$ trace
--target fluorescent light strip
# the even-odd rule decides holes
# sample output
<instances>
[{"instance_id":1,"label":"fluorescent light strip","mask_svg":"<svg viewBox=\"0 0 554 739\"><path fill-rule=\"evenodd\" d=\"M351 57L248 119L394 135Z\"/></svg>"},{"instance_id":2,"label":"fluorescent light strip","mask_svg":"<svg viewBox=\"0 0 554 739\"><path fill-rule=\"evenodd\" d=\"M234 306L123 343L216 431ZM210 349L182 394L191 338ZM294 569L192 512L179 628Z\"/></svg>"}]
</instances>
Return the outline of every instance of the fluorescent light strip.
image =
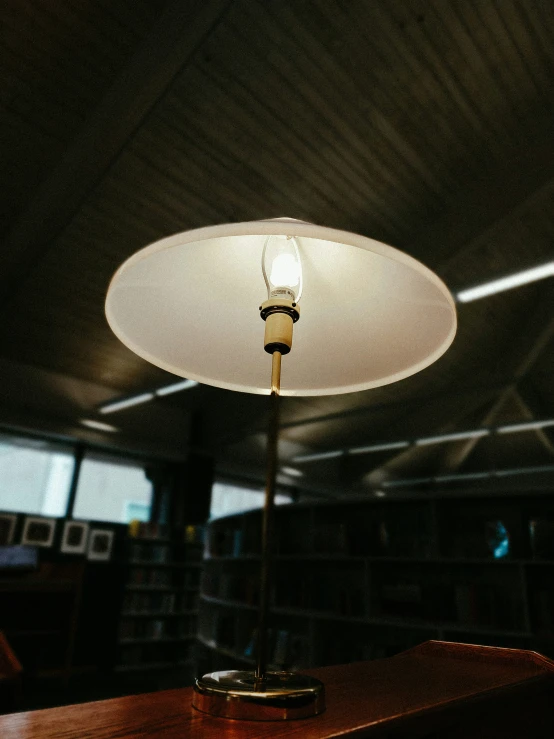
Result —
<instances>
[{"instance_id":1,"label":"fluorescent light strip","mask_svg":"<svg viewBox=\"0 0 554 739\"><path fill-rule=\"evenodd\" d=\"M311 454L312 455L304 455L293 457L292 460L294 462L308 462L329 459L335 458L343 456L344 452L342 451L334 451Z\"/></svg>"},{"instance_id":2,"label":"fluorescent light strip","mask_svg":"<svg viewBox=\"0 0 554 739\"><path fill-rule=\"evenodd\" d=\"M162 397L177 392L197 386L198 382L186 379L160 388L154 391L140 394L105 404L98 409L101 414L108 414L137 405L151 401L157 396Z\"/></svg>"},{"instance_id":3,"label":"fluorescent light strip","mask_svg":"<svg viewBox=\"0 0 554 739\"><path fill-rule=\"evenodd\" d=\"M382 487L390 488L395 487L404 487L417 484L428 483L434 481L434 478L430 477L421 478L401 479L402 480L385 481L381 483Z\"/></svg>"},{"instance_id":4,"label":"fluorescent light strip","mask_svg":"<svg viewBox=\"0 0 554 739\"><path fill-rule=\"evenodd\" d=\"M83 425L87 427L95 430L108 432L112 433L120 431L117 428L111 425L90 419L81 419L80 422Z\"/></svg>"},{"instance_id":5,"label":"fluorescent light strip","mask_svg":"<svg viewBox=\"0 0 554 739\"><path fill-rule=\"evenodd\" d=\"M296 463L308 462L339 457L345 455L356 455L390 450L408 448L412 443L416 446L424 446L438 444L467 439L483 438L495 432L500 434L529 431L554 426L554 419L541 420L503 426L470 430L420 438L411 442L407 440L384 442L362 447L357 447L341 450L297 456L291 459Z\"/></svg>"},{"instance_id":6,"label":"fluorescent light strip","mask_svg":"<svg viewBox=\"0 0 554 739\"><path fill-rule=\"evenodd\" d=\"M304 475L305 474L301 471L297 469L290 467L286 466L281 468L281 472L286 475L296 477L300 477Z\"/></svg>"},{"instance_id":7,"label":"fluorescent light strip","mask_svg":"<svg viewBox=\"0 0 554 739\"><path fill-rule=\"evenodd\" d=\"M406 448L410 446L410 441L398 441L396 442L385 442L369 446L352 448L347 450L348 455L354 455L375 452L397 449Z\"/></svg>"},{"instance_id":8,"label":"fluorescent light strip","mask_svg":"<svg viewBox=\"0 0 554 739\"><path fill-rule=\"evenodd\" d=\"M507 425L498 427L496 430L498 434L503 434L537 430L548 427L554 426L554 419L546 419L548 420L533 421Z\"/></svg>"},{"instance_id":9,"label":"fluorescent light strip","mask_svg":"<svg viewBox=\"0 0 554 739\"><path fill-rule=\"evenodd\" d=\"M179 382L168 385L160 388L155 391L155 395L161 397L177 392L192 388L198 385L198 382L193 380L184 380Z\"/></svg>"},{"instance_id":10,"label":"fluorescent light strip","mask_svg":"<svg viewBox=\"0 0 554 739\"><path fill-rule=\"evenodd\" d=\"M493 474L498 477L505 477L515 475L526 474L539 473L550 472L554 472L554 465L548 465L546 466L540 466L524 468L520 468L506 469L496 470Z\"/></svg>"},{"instance_id":11,"label":"fluorescent light strip","mask_svg":"<svg viewBox=\"0 0 554 739\"><path fill-rule=\"evenodd\" d=\"M553 261L516 273L470 288L461 291L457 293L456 297L459 302L465 303L480 299L491 295L512 289L523 285L549 277L554 276L554 260Z\"/></svg>"},{"instance_id":12,"label":"fluorescent light strip","mask_svg":"<svg viewBox=\"0 0 554 739\"><path fill-rule=\"evenodd\" d=\"M464 480L484 479L490 476L490 472L479 472L475 473L462 473L458 474L446 475L437 476L434 478L435 482L444 482Z\"/></svg>"},{"instance_id":13,"label":"fluorescent light strip","mask_svg":"<svg viewBox=\"0 0 554 739\"><path fill-rule=\"evenodd\" d=\"M490 429L479 429L477 430L473 430L467 431L422 438L415 440L415 446L422 446L438 444L452 441L484 437L490 434Z\"/></svg>"},{"instance_id":14,"label":"fluorescent light strip","mask_svg":"<svg viewBox=\"0 0 554 739\"><path fill-rule=\"evenodd\" d=\"M411 478L387 481L382 482L381 486L386 488L399 487L407 487L423 483L428 483L432 482L437 483L452 481L473 480L489 478L506 477L518 475L554 472L554 465L547 465L545 466L516 468L512 468L479 472L471 473L462 473L455 475L445 475L426 478Z\"/></svg>"},{"instance_id":15,"label":"fluorescent light strip","mask_svg":"<svg viewBox=\"0 0 554 739\"><path fill-rule=\"evenodd\" d=\"M108 414L150 401L154 399L154 393L150 392L141 394L103 405L98 409L101 414Z\"/></svg>"}]
</instances>

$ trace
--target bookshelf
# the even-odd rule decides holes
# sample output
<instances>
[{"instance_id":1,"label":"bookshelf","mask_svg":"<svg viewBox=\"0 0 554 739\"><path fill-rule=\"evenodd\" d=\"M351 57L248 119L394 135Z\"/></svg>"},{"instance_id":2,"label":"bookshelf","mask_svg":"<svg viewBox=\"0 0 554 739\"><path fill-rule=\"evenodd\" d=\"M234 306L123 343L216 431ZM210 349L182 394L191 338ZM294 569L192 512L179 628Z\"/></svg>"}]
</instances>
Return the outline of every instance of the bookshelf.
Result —
<instances>
[{"instance_id":1,"label":"bookshelf","mask_svg":"<svg viewBox=\"0 0 554 739\"><path fill-rule=\"evenodd\" d=\"M403 497L282 506L276 512L271 602L270 657L275 668L303 668L390 656L430 639L536 650L554 658L554 498L544 494L520 496L507 494L484 497L432 495L427 498ZM211 521L207 533L199 612L199 635L202 669L206 671L252 664L258 600L260 510Z\"/></svg>"},{"instance_id":2,"label":"bookshelf","mask_svg":"<svg viewBox=\"0 0 554 739\"><path fill-rule=\"evenodd\" d=\"M115 669L120 673L146 672L186 667L192 676L194 664L202 551L204 544L202 526L189 526L180 531L171 531L167 525L142 523L131 526L127 549L126 573L118 633L118 657Z\"/></svg>"},{"instance_id":3,"label":"bookshelf","mask_svg":"<svg viewBox=\"0 0 554 739\"><path fill-rule=\"evenodd\" d=\"M26 690L39 679L61 679L65 688L75 670L74 659L75 642L84 571L83 562L48 563L42 562L35 571L4 573L0 580L0 627L23 668Z\"/></svg>"}]
</instances>

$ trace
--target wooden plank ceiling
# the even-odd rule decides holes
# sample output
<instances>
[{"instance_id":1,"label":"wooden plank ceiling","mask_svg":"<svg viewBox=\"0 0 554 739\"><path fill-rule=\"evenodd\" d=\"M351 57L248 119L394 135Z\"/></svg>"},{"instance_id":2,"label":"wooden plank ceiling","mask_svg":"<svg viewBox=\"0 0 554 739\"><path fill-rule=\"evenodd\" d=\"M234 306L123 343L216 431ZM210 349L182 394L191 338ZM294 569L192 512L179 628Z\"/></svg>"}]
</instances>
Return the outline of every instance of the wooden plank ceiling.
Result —
<instances>
[{"instance_id":1,"label":"wooden plank ceiling","mask_svg":"<svg viewBox=\"0 0 554 739\"><path fill-rule=\"evenodd\" d=\"M98 402L169 383L172 377L135 357L111 335L102 313L109 278L122 260L147 243L177 231L220 222L251 220L283 215L362 233L402 248L437 271L452 290L552 259L554 230L554 5L547 0L350 0L156 2L145 0L85 0L77 4L8 0L0 46L2 85L2 269L0 273L0 410L4 423L52 430L106 443L107 438L80 429L79 418L94 416ZM310 450L320 451L494 423L502 407L513 421L554 416L553 279L459 307L459 333L451 350L434 366L398 384L365 393L317 399L287 399L284 404L283 456ZM203 387L111 417L121 431L118 444L179 456L186 453L187 428L193 415L202 417L204 432L196 441L217 455L222 468L257 475L261 471L265 400ZM387 475L430 474L490 465L543 463L553 455L537 433L517 443L480 442L460 456L453 449L363 456L349 462L309 465L306 477L316 487L331 478L346 490Z\"/></svg>"}]
</instances>

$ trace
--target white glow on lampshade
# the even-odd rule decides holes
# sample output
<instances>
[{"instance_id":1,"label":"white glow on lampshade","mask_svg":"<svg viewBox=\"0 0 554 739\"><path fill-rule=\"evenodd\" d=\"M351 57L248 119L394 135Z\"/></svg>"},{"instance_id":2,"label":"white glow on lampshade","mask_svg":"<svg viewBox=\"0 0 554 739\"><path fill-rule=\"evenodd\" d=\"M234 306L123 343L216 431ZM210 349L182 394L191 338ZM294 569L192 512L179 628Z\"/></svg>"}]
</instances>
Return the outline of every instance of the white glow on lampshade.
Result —
<instances>
[{"instance_id":1,"label":"white glow on lampshade","mask_svg":"<svg viewBox=\"0 0 554 739\"><path fill-rule=\"evenodd\" d=\"M498 293L505 291L536 281L549 277L554 276L554 260L545 264L491 281L459 292L455 295L458 301L464 303L469 302Z\"/></svg>"},{"instance_id":2,"label":"white glow on lampshade","mask_svg":"<svg viewBox=\"0 0 554 739\"><path fill-rule=\"evenodd\" d=\"M262 269L268 292L268 298L281 298L296 301L300 300L302 289L302 270L297 240L293 237L269 236L265 243L262 256Z\"/></svg>"},{"instance_id":3,"label":"white glow on lampshade","mask_svg":"<svg viewBox=\"0 0 554 739\"><path fill-rule=\"evenodd\" d=\"M366 237L285 218L243 223L228 223L175 234L140 250L121 265L111 282L106 302L108 323L122 342L139 356L170 373L224 389L269 395L267 357L259 349L260 326L251 310L267 297L262 288L261 260L266 242L293 247L297 240L303 276L297 292L282 286L282 297L301 299L306 317L298 327L298 341L282 377L281 395L302 397L356 392L389 384L419 372L441 356L453 340L456 329L455 303L443 282L427 268L403 252ZM268 285L272 267L269 262L265 269ZM348 299L342 299L347 285ZM304 281L309 288L301 291Z\"/></svg>"}]
</instances>

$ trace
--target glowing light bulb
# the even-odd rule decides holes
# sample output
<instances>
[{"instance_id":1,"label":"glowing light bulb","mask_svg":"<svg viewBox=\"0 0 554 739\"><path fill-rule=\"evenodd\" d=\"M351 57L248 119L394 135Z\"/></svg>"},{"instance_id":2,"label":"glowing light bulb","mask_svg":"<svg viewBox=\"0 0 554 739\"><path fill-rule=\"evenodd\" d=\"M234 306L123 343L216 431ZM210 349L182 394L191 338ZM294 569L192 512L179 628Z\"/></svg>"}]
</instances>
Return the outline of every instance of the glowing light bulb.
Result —
<instances>
[{"instance_id":1,"label":"glowing light bulb","mask_svg":"<svg viewBox=\"0 0 554 739\"><path fill-rule=\"evenodd\" d=\"M298 302L302 292L302 269L298 246L295 237L277 236L269 236L265 243L262 256L262 266L264 277L268 291L268 298L278 298Z\"/></svg>"},{"instance_id":2,"label":"glowing light bulb","mask_svg":"<svg viewBox=\"0 0 554 739\"><path fill-rule=\"evenodd\" d=\"M296 287L299 283L300 279L300 266L293 255L285 253L280 253L274 260L271 267L270 281L273 285L286 286L292 288Z\"/></svg>"}]
</instances>

